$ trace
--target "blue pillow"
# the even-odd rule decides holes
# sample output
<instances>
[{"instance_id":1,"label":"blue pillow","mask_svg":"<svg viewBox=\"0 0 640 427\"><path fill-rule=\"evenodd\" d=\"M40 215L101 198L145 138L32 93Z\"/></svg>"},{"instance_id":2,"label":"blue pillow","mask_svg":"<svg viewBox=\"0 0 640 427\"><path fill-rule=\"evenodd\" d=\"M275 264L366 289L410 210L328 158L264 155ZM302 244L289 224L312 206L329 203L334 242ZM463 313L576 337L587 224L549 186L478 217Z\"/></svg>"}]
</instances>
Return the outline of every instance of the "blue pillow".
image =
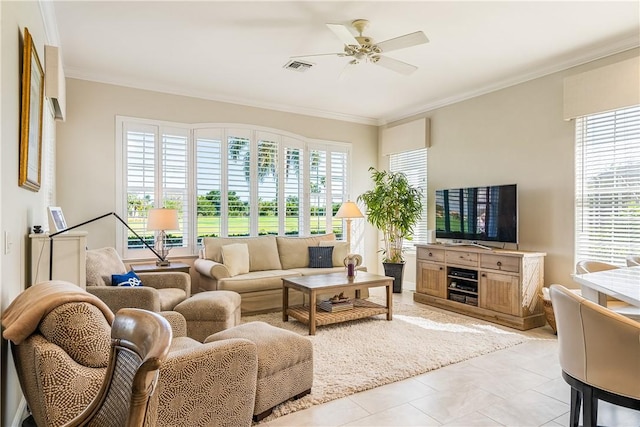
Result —
<instances>
[{"instance_id":1,"label":"blue pillow","mask_svg":"<svg viewBox=\"0 0 640 427\"><path fill-rule=\"evenodd\" d=\"M308 247L309 255L309 268L333 268L333 262L332 257L333 247L331 246L316 246L312 247Z\"/></svg>"},{"instance_id":2,"label":"blue pillow","mask_svg":"<svg viewBox=\"0 0 640 427\"><path fill-rule=\"evenodd\" d=\"M125 274L116 275L112 275L112 286L132 287L141 286L143 285L139 277L135 273L134 271L130 271Z\"/></svg>"}]
</instances>

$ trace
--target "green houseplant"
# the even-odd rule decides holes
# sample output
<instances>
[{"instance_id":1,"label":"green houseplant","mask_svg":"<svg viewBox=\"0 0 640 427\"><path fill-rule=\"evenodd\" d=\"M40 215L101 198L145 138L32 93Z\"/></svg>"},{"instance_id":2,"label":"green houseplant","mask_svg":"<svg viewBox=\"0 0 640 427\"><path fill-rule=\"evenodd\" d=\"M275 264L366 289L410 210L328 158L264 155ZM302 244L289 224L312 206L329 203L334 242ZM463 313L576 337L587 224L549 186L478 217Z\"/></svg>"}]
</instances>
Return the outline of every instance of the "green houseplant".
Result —
<instances>
[{"instance_id":1,"label":"green houseplant","mask_svg":"<svg viewBox=\"0 0 640 427\"><path fill-rule=\"evenodd\" d=\"M404 239L410 239L415 226L422 216L422 195L420 190L409 183L405 174L397 172L381 171L369 167L374 184L372 189L358 196L358 201L362 201L366 207L366 216L368 221L383 233L384 246L382 250L385 272L388 276L394 277L394 292L401 292L402 278L402 271L404 266L403 243ZM394 267L389 264L396 264L395 269L400 268L400 275L387 273Z\"/></svg>"}]
</instances>

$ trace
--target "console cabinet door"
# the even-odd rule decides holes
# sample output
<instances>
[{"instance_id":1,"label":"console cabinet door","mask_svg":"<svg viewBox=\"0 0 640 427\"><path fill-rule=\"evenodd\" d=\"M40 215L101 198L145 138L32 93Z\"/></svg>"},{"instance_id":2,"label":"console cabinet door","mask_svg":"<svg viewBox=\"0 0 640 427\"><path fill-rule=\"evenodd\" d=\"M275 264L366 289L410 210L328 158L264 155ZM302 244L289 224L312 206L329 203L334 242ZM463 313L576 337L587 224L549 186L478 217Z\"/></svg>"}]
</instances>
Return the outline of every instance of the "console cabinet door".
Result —
<instances>
[{"instance_id":1,"label":"console cabinet door","mask_svg":"<svg viewBox=\"0 0 640 427\"><path fill-rule=\"evenodd\" d=\"M519 277L506 274L486 272L480 272L479 297L479 307L511 315L519 315Z\"/></svg>"},{"instance_id":2,"label":"console cabinet door","mask_svg":"<svg viewBox=\"0 0 640 427\"><path fill-rule=\"evenodd\" d=\"M442 298L446 298L447 287L446 280L446 270L444 266L445 265L426 262L417 260L416 292Z\"/></svg>"}]
</instances>

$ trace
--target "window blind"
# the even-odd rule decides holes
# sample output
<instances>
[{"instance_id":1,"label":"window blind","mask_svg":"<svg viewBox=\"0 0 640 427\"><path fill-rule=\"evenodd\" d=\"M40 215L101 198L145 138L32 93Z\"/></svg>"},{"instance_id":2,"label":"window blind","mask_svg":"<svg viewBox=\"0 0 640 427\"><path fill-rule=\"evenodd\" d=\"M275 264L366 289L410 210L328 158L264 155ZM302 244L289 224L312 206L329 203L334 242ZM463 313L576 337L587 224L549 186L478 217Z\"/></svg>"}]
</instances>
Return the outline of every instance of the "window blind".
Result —
<instances>
[{"instance_id":1,"label":"window blind","mask_svg":"<svg viewBox=\"0 0 640 427\"><path fill-rule=\"evenodd\" d=\"M625 256L640 254L640 105L632 107L581 117L576 120L576 260L591 259L625 266Z\"/></svg>"},{"instance_id":2,"label":"window blind","mask_svg":"<svg viewBox=\"0 0 640 427\"><path fill-rule=\"evenodd\" d=\"M406 240L402 243L407 249L414 248L415 244L420 243L427 244L427 148L423 148L416 150L403 152L390 155L390 164L389 168L391 172L401 172L405 174L410 184L411 185L420 189L422 193L422 198L423 207L422 218L414 227L412 240Z\"/></svg>"}]
</instances>

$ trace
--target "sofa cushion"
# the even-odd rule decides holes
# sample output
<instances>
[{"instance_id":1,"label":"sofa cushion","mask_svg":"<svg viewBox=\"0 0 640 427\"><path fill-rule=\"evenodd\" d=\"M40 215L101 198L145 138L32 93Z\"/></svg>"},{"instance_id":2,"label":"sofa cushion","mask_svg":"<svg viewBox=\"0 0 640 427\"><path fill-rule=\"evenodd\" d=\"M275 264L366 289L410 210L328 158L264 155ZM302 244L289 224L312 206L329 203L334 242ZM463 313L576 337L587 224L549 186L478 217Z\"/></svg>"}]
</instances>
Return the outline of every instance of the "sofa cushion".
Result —
<instances>
[{"instance_id":1,"label":"sofa cushion","mask_svg":"<svg viewBox=\"0 0 640 427\"><path fill-rule=\"evenodd\" d=\"M288 237L280 236L276 237L278 251L283 271L293 268L305 268L309 266L309 258L308 247L314 246L318 246L321 241L335 241L335 234L327 234L311 237Z\"/></svg>"},{"instance_id":2,"label":"sofa cushion","mask_svg":"<svg viewBox=\"0 0 640 427\"><path fill-rule=\"evenodd\" d=\"M222 256L224 265L226 266L231 277L235 276L239 274L245 274L250 271L249 254L248 244L244 243L232 243L234 244L222 245Z\"/></svg>"},{"instance_id":3,"label":"sofa cushion","mask_svg":"<svg viewBox=\"0 0 640 427\"><path fill-rule=\"evenodd\" d=\"M344 267L344 260L349 253L349 243L342 241L336 241L321 241L319 245L322 246L333 246L332 260L334 267Z\"/></svg>"},{"instance_id":4,"label":"sofa cushion","mask_svg":"<svg viewBox=\"0 0 640 427\"><path fill-rule=\"evenodd\" d=\"M162 289L157 289L160 301L161 311L165 311L172 310L179 303L185 300L187 296L184 290L177 288L160 288Z\"/></svg>"},{"instance_id":5,"label":"sofa cushion","mask_svg":"<svg viewBox=\"0 0 640 427\"><path fill-rule=\"evenodd\" d=\"M282 269L278 255L278 249L275 236L258 236L260 237L240 238L230 238L208 237L203 238L204 251L206 259L209 259L219 263L223 263L222 250L222 246L235 243L247 243L249 252L249 271L276 270Z\"/></svg>"},{"instance_id":6,"label":"sofa cushion","mask_svg":"<svg viewBox=\"0 0 640 427\"><path fill-rule=\"evenodd\" d=\"M299 275L306 276L322 274L340 273L344 273L346 278L346 269L343 265L342 267L315 268L306 267L302 268L296 268L289 271L298 273Z\"/></svg>"},{"instance_id":7,"label":"sofa cushion","mask_svg":"<svg viewBox=\"0 0 640 427\"><path fill-rule=\"evenodd\" d=\"M295 271L281 270L269 270L267 271L257 271L234 277L222 279L218 280L218 290L228 290L237 292L241 294L251 292L269 290L282 289L282 278L302 276L299 272Z\"/></svg>"},{"instance_id":8,"label":"sofa cushion","mask_svg":"<svg viewBox=\"0 0 640 427\"><path fill-rule=\"evenodd\" d=\"M328 246L329 247L312 246L308 247L309 257L309 268L328 268L333 267L332 252L333 254L333 247Z\"/></svg>"},{"instance_id":9,"label":"sofa cushion","mask_svg":"<svg viewBox=\"0 0 640 427\"><path fill-rule=\"evenodd\" d=\"M86 251L86 286L107 286L111 285L111 274L125 274L127 270L119 255L114 248L110 247L103 248Z\"/></svg>"}]
</instances>

